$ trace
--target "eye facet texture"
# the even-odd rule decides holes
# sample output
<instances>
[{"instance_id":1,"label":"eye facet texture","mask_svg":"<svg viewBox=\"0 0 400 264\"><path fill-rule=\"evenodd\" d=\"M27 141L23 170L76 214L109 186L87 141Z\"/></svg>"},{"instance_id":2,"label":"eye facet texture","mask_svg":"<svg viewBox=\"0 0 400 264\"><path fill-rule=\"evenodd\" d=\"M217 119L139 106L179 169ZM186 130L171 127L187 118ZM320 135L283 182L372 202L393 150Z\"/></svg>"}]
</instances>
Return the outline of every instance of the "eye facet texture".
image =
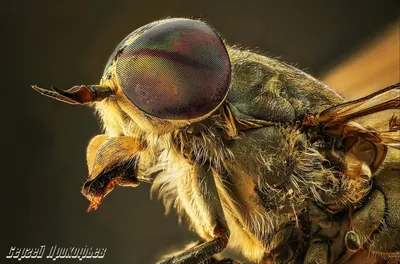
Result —
<instances>
[{"instance_id":1,"label":"eye facet texture","mask_svg":"<svg viewBox=\"0 0 400 264\"><path fill-rule=\"evenodd\" d=\"M134 105L147 114L160 118L174 120L193 119L206 115L216 108L224 99L229 88L231 71L229 58L226 48L218 34L203 22L186 19L175 19L162 22L150 28L120 50L116 62L116 71L120 86L127 97Z\"/></svg>"}]
</instances>

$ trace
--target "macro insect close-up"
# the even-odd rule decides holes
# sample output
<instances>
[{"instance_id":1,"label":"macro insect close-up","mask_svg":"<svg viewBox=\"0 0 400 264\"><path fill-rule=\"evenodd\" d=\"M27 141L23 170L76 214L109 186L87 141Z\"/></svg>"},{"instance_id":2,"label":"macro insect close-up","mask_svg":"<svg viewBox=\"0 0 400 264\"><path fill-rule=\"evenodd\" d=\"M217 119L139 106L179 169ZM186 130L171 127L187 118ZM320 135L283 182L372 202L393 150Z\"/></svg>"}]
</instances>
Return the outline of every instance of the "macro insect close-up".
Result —
<instances>
[{"instance_id":1,"label":"macro insect close-up","mask_svg":"<svg viewBox=\"0 0 400 264\"><path fill-rule=\"evenodd\" d=\"M107 196L116 186L137 187L150 183L153 194L161 199L166 207L176 211L199 236L200 241L163 259L159 263L240 263L234 257L219 254L228 248L250 261L257 263L393 263L400 260L400 115L400 84L394 84L357 100L349 101L316 79L289 64L226 43L211 25L200 20L181 18L169 18L150 23L137 29L122 40L110 57L99 83L91 85L78 85L66 90L55 88L45 89L33 84L32 88L42 94L65 103L90 106L97 112L105 132L92 138L87 148L88 177L82 188L82 193L89 201L88 211L107 206Z\"/></svg>"}]
</instances>

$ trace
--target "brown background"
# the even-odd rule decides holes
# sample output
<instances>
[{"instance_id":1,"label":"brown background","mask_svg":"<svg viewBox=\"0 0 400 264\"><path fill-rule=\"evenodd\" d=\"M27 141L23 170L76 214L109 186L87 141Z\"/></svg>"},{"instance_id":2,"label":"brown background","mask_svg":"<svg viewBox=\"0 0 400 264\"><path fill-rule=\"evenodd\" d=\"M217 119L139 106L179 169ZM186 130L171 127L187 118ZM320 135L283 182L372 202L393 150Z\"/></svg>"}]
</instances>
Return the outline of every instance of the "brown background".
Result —
<instances>
[{"instance_id":1,"label":"brown background","mask_svg":"<svg viewBox=\"0 0 400 264\"><path fill-rule=\"evenodd\" d=\"M47 87L53 84L64 90L76 84L94 84L99 81L106 61L116 45L130 32L142 25L167 16L179 16L201 18L211 23L229 43L257 49L270 56L279 57L319 77L347 58L366 42L375 38L382 30L395 21L400 6L398 1L261 1L257 2L245 1L84 1L80 0L58 1L33 1L11 0L1 2L0 10L1 20L1 119L1 247L0 262L4 261L10 246L31 247L59 245L81 247L87 245L108 248L105 259L86 261L92 263L144 263L152 263L162 254L173 248L195 239L195 235L187 231L185 226L178 227L176 214L164 215L164 209L160 202L149 200L149 187L144 185L136 189L118 188L109 196L97 212L85 213L88 203L80 193L80 188L86 176L85 149L90 138L99 133L98 124L89 108L65 105L42 97L30 90L30 84L39 84ZM23 263L51 263L47 260L24 260ZM80 263L76 260L57 260L61 263ZM6 263L18 263L15 259Z\"/></svg>"}]
</instances>

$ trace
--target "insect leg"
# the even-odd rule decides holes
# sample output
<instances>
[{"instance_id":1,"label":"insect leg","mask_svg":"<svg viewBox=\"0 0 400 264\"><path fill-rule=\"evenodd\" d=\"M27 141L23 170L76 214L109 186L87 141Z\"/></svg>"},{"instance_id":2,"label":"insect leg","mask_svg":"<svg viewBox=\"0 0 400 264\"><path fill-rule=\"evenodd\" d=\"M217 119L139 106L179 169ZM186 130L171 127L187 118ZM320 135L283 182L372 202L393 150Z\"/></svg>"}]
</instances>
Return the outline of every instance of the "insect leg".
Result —
<instances>
[{"instance_id":1,"label":"insect leg","mask_svg":"<svg viewBox=\"0 0 400 264\"><path fill-rule=\"evenodd\" d=\"M384 220L381 228L374 232L368 244L368 249L384 259L389 259L400 260L400 152L397 150L391 149L388 153L386 161L383 168L376 177L375 182L377 190L378 189L383 193L385 202L380 210L385 210Z\"/></svg>"},{"instance_id":2,"label":"insect leg","mask_svg":"<svg viewBox=\"0 0 400 264\"><path fill-rule=\"evenodd\" d=\"M362 249L364 244L368 241L369 237L376 231L382 222L384 218L385 210L385 201L384 196L382 192L378 190L374 190L370 196L370 198L362 208L353 214L351 218L351 224L347 224L344 231L346 233L342 241L335 241L332 246L334 246L334 243L344 243L347 250L340 258L335 260L335 263L345 263L351 258L353 254L358 253L358 251ZM334 254L331 254L333 258L335 257Z\"/></svg>"},{"instance_id":3,"label":"insect leg","mask_svg":"<svg viewBox=\"0 0 400 264\"><path fill-rule=\"evenodd\" d=\"M292 223L288 224L280 230L276 232L271 240L268 244L269 252L265 253L262 263L293 263L297 257L297 250L301 242L297 239L300 235L294 227L295 227Z\"/></svg>"},{"instance_id":4,"label":"insect leg","mask_svg":"<svg viewBox=\"0 0 400 264\"><path fill-rule=\"evenodd\" d=\"M144 149L143 143L139 140L127 136L113 137L109 137L105 135L99 135L92 139L87 149L87 162L88 164L89 176L83 187L82 192L87 199L91 202L89 206L88 211L95 209L101 204L105 196L113 189L115 185L135 187L140 184L137 176L138 172L139 153Z\"/></svg>"},{"instance_id":5,"label":"insect leg","mask_svg":"<svg viewBox=\"0 0 400 264\"><path fill-rule=\"evenodd\" d=\"M216 262L213 263L216 264L240 264L242 263L236 260L234 260L230 258L226 258Z\"/></svg>"},{"instance_id":6,"label":"insect leg","mask_svg":"<svg viewBox=\"0 0 400 264\"><path fill-rule=\"evenodd\" d=\"M241 264L241 262L234 260L230 258L223 259L219 256L215 255L207 259L206 261L202 262L202 264ZM174 252L163 257L165 258L180 254L181 253L195 246L201 245L202 244L206 242L205 240L200 240L193 243L188 244L184 249Z\"/></svg>"},{"instance_id":7,"label":"insect leg","mask_svg":"<svg viewBox=\"0 0 400 264\"><path fill-rule=\"evenodd\" d=\"M318 239L314 239L316 240L312 240L306 254L304 261L305 264L310 264L314 263L323 264L328 264L328 259L329 247L327 242L325 241L318 241Z\"/></svg>"},{"instance_id":8,"label":"insect leg","mask_svg":"<svg viewBox=\"0 0 400 264\"><path fill-rule=\"evenodd\" d=\"M194 264L201 263L206 260L213 255L218 253L222 251L226 246L229 239L221 237L217 237L212 240L204 243L200 245L194 247L184 252L165 261L158 263L161 264Z\"/></svg>"},{"instance_id":9,"label":"insect leg","mask_svg":"<svg viewBox=\"0 0 400 264\"><path fill-rule=\"evenodd\" d=\"M206 232L211 231L209 235L212 239L199 245L193 247L180 254L161 262L160 264L178 264L201 263L212 256L221 252L227 245L229 237L229 232L215 182L215 174L213 170L207 166L202 166L195 164L193 167L193 174L190 179L191 183L191 191L192 198L199 207L197 213L199 218L195 224ZM197 219L191 219L195 221Z\"/></svg>"}]
</instances>

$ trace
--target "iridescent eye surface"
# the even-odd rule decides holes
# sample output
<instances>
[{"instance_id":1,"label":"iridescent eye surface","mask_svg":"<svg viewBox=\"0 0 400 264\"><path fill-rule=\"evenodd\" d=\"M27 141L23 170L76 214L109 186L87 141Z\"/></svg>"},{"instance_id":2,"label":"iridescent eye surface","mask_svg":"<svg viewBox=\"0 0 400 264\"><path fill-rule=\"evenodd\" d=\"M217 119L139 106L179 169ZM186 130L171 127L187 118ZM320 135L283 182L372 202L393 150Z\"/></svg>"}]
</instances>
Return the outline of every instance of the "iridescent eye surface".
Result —
<instances>
[{"instance_id":1,"label":"iridescent eye surface","mask_svg":"<svg viewBox=\"0 0 400 264\"><path fill-rule=\"evenodd\" d=\"M121 88L129 100L138 108L149 115L164 119L176 120L191 119L201 117L211 112L224 100L229 88L231 73L229 57L226 48L218 34L204 22L186 19L170 19L149 27L144 26L145 32L131 40L126 39L125 46L121 48L117 54L116 65L116 73Z\"/></svg>"}]
</instances>

